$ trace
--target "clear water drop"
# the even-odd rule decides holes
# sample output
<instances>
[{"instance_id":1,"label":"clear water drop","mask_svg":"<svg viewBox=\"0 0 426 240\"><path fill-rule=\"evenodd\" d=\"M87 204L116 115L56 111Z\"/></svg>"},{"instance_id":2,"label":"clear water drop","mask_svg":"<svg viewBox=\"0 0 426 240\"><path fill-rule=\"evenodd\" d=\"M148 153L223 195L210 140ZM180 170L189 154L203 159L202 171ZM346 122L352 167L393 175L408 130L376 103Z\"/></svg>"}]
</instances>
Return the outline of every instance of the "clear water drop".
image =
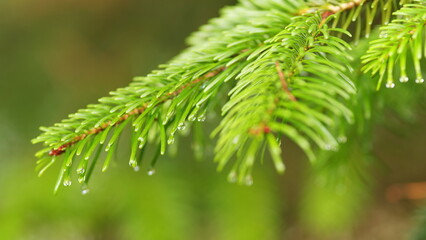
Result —
<instances>
[{"instance_id":1,"label":"clear water drop","mask_svg":"<svg viewBox=\"0 0 426 240\"><path fill-rule=\"evenodd\" d=\"M227 178L230 183L234 183L237 182L237 175L235 171L233 171L229 173L228 178Z\"/></svg>"},{"instance_id":2,"label":"clear water drop","mask_svg":"<svg viewBox=\"0 0 426 240\"><path fill-rule=\"evenodd\" d=\"M420 77L418 78L414 81L418 84L424 83L425 80L422 78Z\"/></svg>"},{"instance_id":3,"label":"clear water drop","mask_svg":"<svg viewBox=\"0 0 426 240\"><path fill-rule=\"evenodd\" d=\"M136 172L139 172L140 171L140 167L139 166L136 166L132 169Z\"/></svg>"},{"instance_id":4,"label":"clear water drop","mask_svg":"<svg viewBox=\"0 0 426 240\"><path fill-rule=\"evenodd\" d=\"M386 82L386 88L394 88L395 86L396 85L392 82L388 82L387 84Z\"/></svg>"},{"instance_id":5,"label":"clear water drop","mask_svg":"<svg viewBox=\"0 0 426 240\"><path fill-rule=\"evenodd\" d=\"M206 120L206 116L204 115L200 115L202 116L199 116L197 120L200 122L204 122Z\"/></svg>"},{"instance_id":6,"label":"clear water drop","mask_svg":"<svg viewBox=\"0 0 426 240\"><path fill-rule=\"evenodd\" d=\"M81 176L78 178L78 182L81 183L83 183L85 180L87 178L83 175L84 176Z\"/></svg>"},{"instance_id":7,"label":"clear water drop","mask_svg":"<svg viewBox=\"0 0 426 240\"><path fill-rule=\"evenodd\" d=\"M90 189L85 185L81 188L81 192L83 195L87 195L90 191Z\"/></svg>"},{"instance_id":8,"label":"clear water drop","mask_svg":"<svg viewBox=\"0 0 426 240\"><path fill-rule=\"evenodd\" d=\"M77 174L84 174L85 173L85 169L83 168L79 168L76 170Z\"/></svg>"},{"instance_id":9,"label":"clear water drop","mask_svg":"<svg viewBox=\"0 0 426 240\"><path fill-rule=\"evenodd\" d=\"M237 144L239 141L240 136L239 135L235 137L234 138L232 142L233 144Z\"/></svg>"},{"instance_id":10,"label":"clear water drop","mask_svg":"<svg viewBox=\"0 0 426 240\"><path fill-rule=\"evenodd\" d=\"M153 176L156 172L157 171L153 168L149 170L147 174L149 175L147 176Z\"/></svg>"},{"instance_id":11,"label":"clear water drop","mask_svg":"<svg viewBox=\"0 0 426 240\"><path fill-rule=\"evenodd\" d=\"M249 176L246 176L244 182L246 186L252 186L253 184L253 179L251 175L247 175Z\"/></svg>"},{"instance_id":12,"label":"clear water drop","mask_svg":"<svg viewBox=\"0 0 426 240\"><path fill-rule=\"evenodd\" d=\"M177 128L177 129L182 131L185 130L186 127L184 123L180 123Z\"/></svg>"},{"instance_id":13,"label":"clear water drop","mask_svg":"<svg viewBox=\"0 0 426 240\"><path fill-rule=\"evenodd\" d=\"M347 137L345 136L339 136L337 139L339 143L346 143L347 141Z\"/></svg>"},{"instance_id":14,"label":"clear water drop","mask_svg":"<svg viewBox=\"0 0 426 240\"><path fill-rule=\"evenodd\" d=\"M138 140L141 142L145 142L145 139L143 137L139 137Z\"/></svg>"},{"instance_id":15,"label":"clear water drop","mask_svg":"<svg viewBox=\"0 0 426 240\"><path fill-rule=\"evenodd\" d=\"M189 121L195 121L196 120L196 116L194 115L190 115L188 118Z\"/></svg>"},{"instance_id":16,"label":"clear water drop","mask_svg":"<svg viewBox=\"0 0 426 240\"><path fill-rule=\"evenodd\" d=\"M63 185L66 186L71 186L72 183L71 180L67 180L63 182Z\"/></svg>"},{"instance_id":17,"label":"clear water drop","mask_svg":"<svg viewBox=\"0 0 426 240\"><path fill-rule=\"evenodd\" d=\"M388 36L388 35L385 31L383 34L382 32L379 36L379 38L387 38Z\"/></svg>"},{"instance_id":18,"label":"clear water drop","mask_svg":"<svg viewBox=\"0 0 426 240\"><path fill-rule=\"evenodd\" d=\"M406 76L401 76L399 80L401 83L405 83L409 81L409 78Z\"/></svg>"},{"instance_id":19,"label":"clear water drop","mask_svg":"<svg viewBox=\"0 0 426 240\"><path fill-rule=\"evenodd\" d=\"M175 142L175 138L172 136L170 136L167 141L168 144L170 145L174 143Z\"/></svg>"}]
</instances>

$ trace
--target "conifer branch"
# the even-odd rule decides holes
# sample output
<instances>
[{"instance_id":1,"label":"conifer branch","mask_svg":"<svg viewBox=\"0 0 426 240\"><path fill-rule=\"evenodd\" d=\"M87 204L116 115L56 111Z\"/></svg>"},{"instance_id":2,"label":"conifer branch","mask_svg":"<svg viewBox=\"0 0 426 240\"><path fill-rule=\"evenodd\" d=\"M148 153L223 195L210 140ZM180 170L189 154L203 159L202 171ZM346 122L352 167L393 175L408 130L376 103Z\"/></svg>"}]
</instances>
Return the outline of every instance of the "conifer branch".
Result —
<instances>
[{"instance_id":1,"label":"conifer branch","mask_svg":"<svg viewBox=\"0 0 426 240\"><path fill-rule=\"evenodd\" d=\"M393 15L398 16L391 23L380 28L380 38L370 42L370 48L366 54L362 57L364 65L362 69L365 72L370 72L374 74L378 73L380 77L377 87L379 89L386 75L387 76L386 85L387 88L395 88L394 73L395 66L399 60L400 75L399 79L403 84L409 80L407 74L407 57L411 51L412 59L416 74L416 83L423 83L424 81L420 64L421 59L426 56L426 52L424 34L424 26L426 23L426 1L420 0L413 4L407 4Z\"/></svg>"},{"instance_id":2,"label":"conifer branch","mask_svg":"<svg viewBox=\"0 0 426 240\"><path fill-rule=\"evenodd\" d=\"M159 156L165 154L169 144L173 144L176 133L186 127L190 128L193 121L205 121L207 113L214 113L214 107L222 105L222 120L211 135L218 136L215 159L220 170L233 162L229 177L231 181L253 184L251 173L254 165L268 150L278 172L283 172L285 168L281 154L281 137L286 136L296 143L306 154L311 161L316 160L316 150L335 150L340 146L336 136L353 122L353 113L348 103L357 91L349 72L353 69L348 51L351 47L342 36L354 36L351 40L356 42L364 36L369 37L376 18L381 15L383 26L390 21L393 11L408 1L401 1L399 5L392 0L365 0L333 1L332 5L328 1L254 0L241 0L237 6L225 8L220 18L213 19L188 39L189 47L169 63L145 77L136 78L129 86L119 89L100 99L99 103L90 105L49 128L41 127L43 133L32 142L41 142L47 147L36 154L39 159L37 169L40 175L55 162L56 158L63 157L63 163L55 190L61 185L70 186L72 169L76 168L79 183L87 184L103 149L107 153L101 171L106 171L116 150L118 139L127 125L132 127L129 165L138 170L146 148L154 149L154 155L150 165L154 167ZM401 43L416 36L414 43L408 44L416 54L422 49L423 34L419 34L424 24L423 11L426 0L417 0L416 4L406 5L397 14L398 18L384 29L394 36L396 23L408 27L398 42L390 37L382 38L389 51L383 55L388 62L385 66L376 60L382 56L374 52L377 47L376 42L372 42L372 51L365 56L365 71L371 70L391 73L397 54L403 62L405 56L393 48L401 49ZM419 19L419 13L423 22L412 25L412 19ZM225 104L220 100L226 95L230 97Z\"/></svg>"},{"instance_id":3,"label":"conifer branch","mask_svg":"<svg viewBox=\"0 0 426 240\"><path fill-rule=\"evenodd\" d=\"M118 120L114 122L110 121L104 123L99 127L88 130L85 133L75 137L73 140L62 145L55 149L52 149L49 153L50 156L58 156L64 153L66 149L70 147L78 142L83 140L87 137L91 135L95 135L100 133L109 127L115 126L123 122L129 118L129 117L142 114L146 109L149 103L145 103L142 107L136 108L129 113L122 115ZM177 90L171 93L167 93L160 101L157 105L162 104L167 101L172 99L182 92L184 89L193 87L196 84L204 82L206 80L215 76L226 69L225 67L221 67L215 70L214 70L195 80L183 86Z\"/></svg>"}]
</instances>

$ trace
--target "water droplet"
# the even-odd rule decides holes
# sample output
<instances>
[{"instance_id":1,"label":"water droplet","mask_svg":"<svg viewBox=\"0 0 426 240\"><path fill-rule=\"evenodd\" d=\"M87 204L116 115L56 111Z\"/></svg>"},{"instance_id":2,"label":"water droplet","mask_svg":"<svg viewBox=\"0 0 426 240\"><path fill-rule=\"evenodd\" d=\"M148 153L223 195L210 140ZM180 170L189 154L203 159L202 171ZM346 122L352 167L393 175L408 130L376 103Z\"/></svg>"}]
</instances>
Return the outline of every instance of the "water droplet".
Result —
<instances>
[{"instance_id":1,"label":"water droplet","mask_svg":"<svg viewBox=\"0 0 426 240\"><path fill-rule=\"evenodd\" d=\"M153 168L149 170L147 174L149 175L147 176L153 176L156 172L157 171Z\"/></svg>"},{"instance_id":2,"label":"water droplet","mask_svg":"<svg viewBox=\"0 0 426 240\"><path fill-rule=\"evenodd\" d=\"M406 76L401 76L399 80L401 83L405 83L408 82L409 78Z\"/></svg>"},{"instance_id":3,"label":"water droplet","mask_svg":"<svg viewBox=\"0 0 426 240\"><path fill-rule=\"evenodd\" d=\"M174 143L175 142L175 138L172 136L171 135L168 139L167 143L169 144L169 145Z\"/></svg>"},{"instance_id":4,"label":"water droplet","mask_svg":"<svg viewBox=\"0 0 426 240\"><path fill-rule=\"evenodd\" d=\"M81 183L83 183L85 180L87 178L83 175L84 176L81 176L78 178L78 182Z\"/></svg>"},{"instance_id":5,"label":"water droplet","mask_svg":"<svg viewBox=\"0 0 426 240\"><path fill-rule=\"evenodd\" d=\"M83 195L87 195L90 191L90 189L85 185L81 188L81 192Z\"/></svg>"},{"instance_id":6,"label":"water droplet","mask_svg":"<svg viewBox=\"0 0 426 240\"><path fill-rule=\"evenodd\" d=\"M75 171L77 171L77 174L84 174L85 173L85 169L83 168L79 168Z\"/></svg>"},{"instance_id":7,"label":"water droplet","mask_svg":"<svg viewBox=\"0 0 426 240\"><path fill-rule=\"evenodd\" d=\"M177 129L182 131L185 130L186 127L184 123L180 123L177 128Z\"/></svg>"},{"instance_id":8,"label":"water droplet","mask_svg":"<svg viewBox=\"0 0 426 240\"><path fill-rule=\"evenodd\" d=\"M388 82L387 84L386 82L386 88L394 88L395 86L396 85L392 82Z\"/></svg>"},{"instance_id":9,"label":"water droplet","mask_svg":"<svg viewBox=\"0 0 426 240\"><path fill-rule=\"evenodd\" d=\"M237 180L237 175L235 171L233 171L229 173L228 177L228 181L231 183L235 183Z\"/></svg>"},{"instance_id":10,"label":"water droplet","mask_svg":"<svg viewBox=\"0 0 426 240\"><path fill-rule=\"evenodd\" d=\"M383 34L382 32L379 36L379 38L387 38L388 36L388 35L385 31Z\"/></svg>"},{"instance_id":11,"label":"water droplet","mask_svg":"<svg viewBox=\"0 0 426 240\"><path fill-rule=\"evenodd\" d=\"M129 161L129 163L130 167L134 168L137 167L137 163L136 160L132 159Z\"/></svg>"},{"instance_id":12,"label":"water droplet","mask_svg":"<svg viewBox=\"0 0 426 240\"><path fill-rule=\"evenodd\" d=\"M196 116L194 115L190 115L188 118L189 121L195 121L196 120Z\"/></svg>"},{"instance_id":13,"label":"water droplet","mask_svg":"<svg viewBox=\"0 0 426 240\"><path fill-rule=\"evenodd\" d=\"M139 137L138 140L141 142L145 142L145 139L143 137Z\"/></svg>"},{"instance_id":14,"label":"water droplet","mask_svg":"<svg viewBox=\"0 0 426 240\"><path fill-rule=\"evenodd\" d=\"M206 116L204 115L200 115L202 116L199 116L197 120L200 122L204 122L206 120Z\"/></svg>"},{"instance_id":15,"label":"water droplet","mask_svg":"<svg viewBox=\"0 0 426 240\"><path fill-rule=\"evenodd\" d=\"M239 135L235 137L234 138L232 142L233 144L237 144L239 140L240 136Z\"/></svg>"},{"instance_id":16,"label":"water droplet","mask_svg":"<svg viewBox=\"0 0 426 240\"><path fill-rule=\"evenodd\" d=\"M67 180L63 182L63 185L66 186L71 186L72 183L71 180Z\"/></svg>"},{"instance_id":17,"label":"water droplet","mask_svg":"<svg viewBox=\"0 0 426 240\"><path fill-rule=\"evenodd\" d=\"M251 175L247 175L249 176L246 176L244 182L246 186L252 186L253 184L253 179Z\"/></svg>"},{"instance_id":18,"label":"water droplet","mask_svg":"<svg viewBox=\"0 0 426 240\"><path fill-rule=\"evenodd\" d=\"M347 137L345 136L339 136L337 139L339 143L346 143L347 141Z\"/></svg>"},{"instance_id":19,"label":"water droplet","mask_svg":"<svg viewBox=\"0 0 426 240\"><path fill-rule=\"evenodd\" d=\"M424 83L424 79L420 77L415 80L415 81L417 84Z\"/></svg>"},{"instance_id":20,"label":"water droplet","mask_svg":"<svg viewBox=\"0 0 426 240\"><path fill-rule=\"evenodd\" d=\"M140 167L139 166L136 166L132 169L136 172L139 172L140 171Z\"/></svg>"}]
</instances>

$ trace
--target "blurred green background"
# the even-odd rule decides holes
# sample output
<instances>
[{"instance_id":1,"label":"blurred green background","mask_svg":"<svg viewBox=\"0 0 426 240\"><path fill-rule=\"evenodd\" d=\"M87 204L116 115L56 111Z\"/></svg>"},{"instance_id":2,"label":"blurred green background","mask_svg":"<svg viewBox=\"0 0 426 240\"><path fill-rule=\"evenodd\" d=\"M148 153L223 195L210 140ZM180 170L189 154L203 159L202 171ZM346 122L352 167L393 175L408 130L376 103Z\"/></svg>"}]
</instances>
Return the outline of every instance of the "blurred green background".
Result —
<instances>
[{"instance_id":1,"label":"blurred green background","mask_svg":"<svg viewBox=\"0 0 426 240\"><path fill-rule=\"evenodd\" d=\"M57 173L54 167L41 178L37 177L34 170L36 158L32 156L40 146L32 146L29 140L38 135L38 126L50 125L103 96L113 89L127 85L134 76L147 74L159 64L166 62L185 47L185 38L212 17L218 16L218 10L225 5L235 4L236 0L168 0L148 1L126 0L1 0L0 5L0 239L101 239L186 240L195 239L246 240L305 239L405 239L416 223L413 215L422 204L422 200L389 202L386 196L386 188L395 183L426 181L426 143L425 112L417 114L414 118L418 120L400 123L400 131L390 131L386 127L375 129L375 152L381 162L371 170L372 176L367 182L346 184L344 190L337 188L328 189L314 180L316 174L299 150L290 143L285 144L287 172L283 177L276 174L270 162L255 170L255 184L251 187L233 185L227 182L225 173L217 173L210 152L203 161L195 161L188 146L180 143L181 150L177 157L160 159L156 175L148 177L145 169L137 173L128 167L125 151L115 165L105 174L97 173L92 180L89 195L81 195L78 184L62 189L56 197L52 192Z\"/></svg>"}]
</instances>

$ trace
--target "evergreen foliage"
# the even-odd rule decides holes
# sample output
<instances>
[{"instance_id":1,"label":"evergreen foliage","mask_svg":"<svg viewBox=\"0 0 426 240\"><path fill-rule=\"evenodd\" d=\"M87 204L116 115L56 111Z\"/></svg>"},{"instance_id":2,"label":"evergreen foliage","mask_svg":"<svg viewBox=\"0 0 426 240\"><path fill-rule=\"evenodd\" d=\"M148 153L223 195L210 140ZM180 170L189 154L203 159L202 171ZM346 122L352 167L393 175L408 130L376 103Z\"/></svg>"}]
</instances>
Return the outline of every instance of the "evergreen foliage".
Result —
<instances>
[{"instance_id":1,"label":"evergreen foliage","mask_svg":"<svg viewBox=\"0 0 426 240\"><path fill-rule=\"evenodd\" d=\"M253 181L251 175L254 164L269 152L278 172L284 172L285 167L282 159L281 140L284 136L295 142L313 163L333 154L352 136L356 137L356 133L365 133L373 110L375 92L368 86L376 80L369 75L379 73L378 87L387 75L386 86L394 88L395 65L398 63L402 83L410 77L407 70L407 59L411 52L417 83L423 83L420 61L426 53L424 46L424 25L426 18L426 1L360 0L303 1L277 0L241 0L237 6L224 8L221 17L212 20L188 39L189 47L174 59L145 77L138 77L128 86L111 92L109 96L101 98L97 104L92 104L51 127L41 127L43 133L32 142L43 143L45 148L35 155L40 158L36 165L40 176L61 157L62 165L55 190L61 185L70 185L73 171L77 172L78 181L86 187L102 153L106 151L102 171L106 171L117 149L117 141L127 125L132 129L129 166L139 170L147 148L156 150L150 163L151 174L159 156L166 154L167 146L174 143L176 134L186 129L198 129L199 124L214 114L222 115L221 121L212 134L217 140L215 160L220 170L231 164L229 180L250 185ZM356 44L364 38L371 38L369 49L363 57L363 75L355 63L361 56L353 57L349 54L352 42ZM381 36L371 33L374 26L380 26ZM202 146L196 145L196 154L202 154ZM195 139L198 144L202 141Z\"/></svg>"}]
</instances>

